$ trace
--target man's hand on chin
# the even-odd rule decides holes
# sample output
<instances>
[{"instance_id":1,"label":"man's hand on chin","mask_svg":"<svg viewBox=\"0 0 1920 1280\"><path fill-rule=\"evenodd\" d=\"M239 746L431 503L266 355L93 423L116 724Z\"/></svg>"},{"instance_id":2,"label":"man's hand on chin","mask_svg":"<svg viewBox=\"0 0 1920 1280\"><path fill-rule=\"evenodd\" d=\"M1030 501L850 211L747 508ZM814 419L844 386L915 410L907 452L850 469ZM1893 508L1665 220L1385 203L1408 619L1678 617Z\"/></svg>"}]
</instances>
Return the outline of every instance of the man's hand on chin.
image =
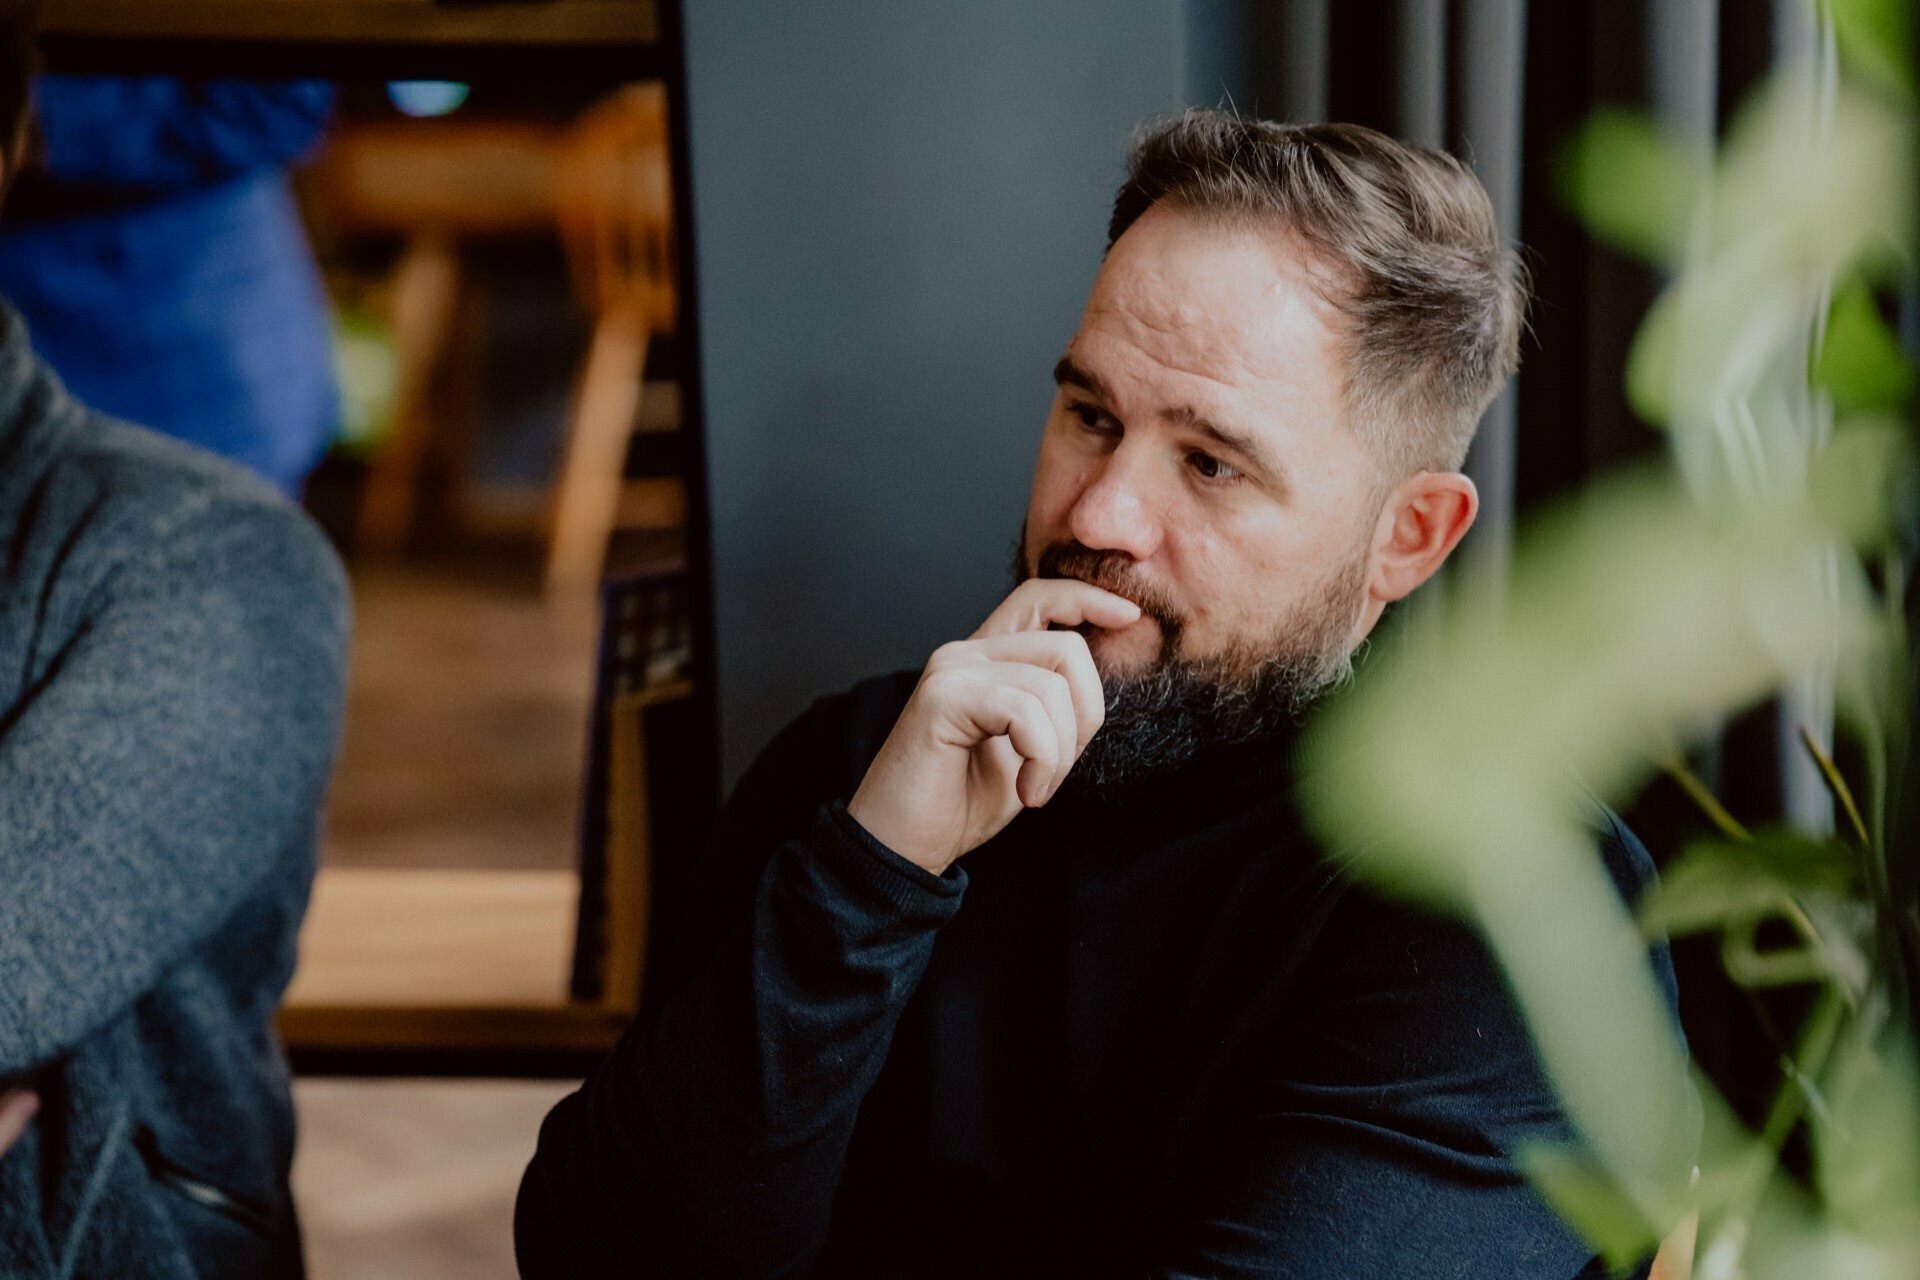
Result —
<instances>
[{"instance_id":1,"label":"man's hand on chin","mask_svg":"<svg viewBox=\"0 0 1920 1280\"><path fill-rule=\"evenodd\" d=\"M1142 613L1133 601L1073 579L1032 579L1017 587L969 639L945 644L931 656L920 681L847 808L850 816L887 847L936 875L1003 829L1022 808L1043 805L1056 791L1104 720L1104 692L1086 640L1074 627L1122 628L1138 621Z\"/></svg>"}]
</instances>

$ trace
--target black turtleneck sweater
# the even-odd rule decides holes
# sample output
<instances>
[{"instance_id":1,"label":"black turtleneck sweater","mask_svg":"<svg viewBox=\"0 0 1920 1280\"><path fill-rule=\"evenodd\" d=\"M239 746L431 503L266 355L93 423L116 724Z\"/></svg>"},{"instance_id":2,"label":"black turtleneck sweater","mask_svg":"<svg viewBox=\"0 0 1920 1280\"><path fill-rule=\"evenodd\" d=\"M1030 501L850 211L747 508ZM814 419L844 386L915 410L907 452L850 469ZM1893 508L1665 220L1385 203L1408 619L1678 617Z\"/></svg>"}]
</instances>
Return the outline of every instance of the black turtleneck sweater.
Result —
<instances>
[{"instance_id":1,"label":"black turtleneck sweater","mask_svg":"<svg viewBox=\"0 0 1920 1280\"><path fill-rule=\"evenodd\" d=\"M843 808L914 686L905 674L821 702L773 741L728 802L695 904L697 946L661 957L665 989L596 1074L550 1113L520 1192L515 1237L523 1276L818 1277L1572 1277L1590 1255L1522 1181L1509 1154L1518 1137L1566 1128L1496 967L1467 927L1372 895L1318 855L1292 803L1289 742L1220 751L1098 802L1064 791L936 878L876 842ZM1602 857L1629 898L1652 873L1644 851L1617 822L1602 814ZM1672 972L1662 949L1650 958L1671 999Z\"/></svg>"}]
</instances>

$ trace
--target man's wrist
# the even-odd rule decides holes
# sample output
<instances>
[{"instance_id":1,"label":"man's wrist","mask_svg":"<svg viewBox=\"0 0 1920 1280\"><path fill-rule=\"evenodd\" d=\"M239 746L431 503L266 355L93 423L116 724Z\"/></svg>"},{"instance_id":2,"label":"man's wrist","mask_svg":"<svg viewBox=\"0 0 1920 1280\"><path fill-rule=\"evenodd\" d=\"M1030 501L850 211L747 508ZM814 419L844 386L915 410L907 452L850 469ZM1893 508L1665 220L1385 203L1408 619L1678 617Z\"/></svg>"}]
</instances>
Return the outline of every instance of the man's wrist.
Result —
<instances>
[{"instance_id":1,"label":"man's wrist","mask_svg":"<svg viewBox=\"0 0 1920 1280\"><path fill-rule=\"evenodd\" d=\"M846 804L843 810L848 821L859 830L860 834L875 847L935 877L944 877L958 857L942 859L917 853L895 834L884 815L884 808L865 796L863 786Z\"/></svg>"},{"instance_id":2,"label":"man's wrist","mask_svg":"<svg viewBox=\"0 0 1920 1280\"><path fill-rule=\"evenodd\" d=\"M836 801L822 807L822 818L831 835L838 872L873 891L908 913L916 916L930 909L943 915L947 908L935 906L936 902L958 898L966 883L966 876L958 866L951 866L943 875L899 854L850 814L846 804Z\"/></svg>"}]
</instances>

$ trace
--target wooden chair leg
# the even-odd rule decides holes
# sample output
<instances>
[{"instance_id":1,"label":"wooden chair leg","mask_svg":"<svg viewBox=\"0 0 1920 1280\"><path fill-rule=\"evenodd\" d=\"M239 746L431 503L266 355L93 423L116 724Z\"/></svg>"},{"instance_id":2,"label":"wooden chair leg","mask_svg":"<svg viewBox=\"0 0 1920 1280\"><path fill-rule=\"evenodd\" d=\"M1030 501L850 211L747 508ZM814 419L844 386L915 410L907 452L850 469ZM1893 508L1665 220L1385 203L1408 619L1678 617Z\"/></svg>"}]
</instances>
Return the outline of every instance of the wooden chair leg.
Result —
<instances>
[{"instance_id":1,"label":"wooden chair leg","mask_svg":"<svg viewBox=\"0 0 1920 1280\"><path fill-rule=\"evenodd\" d=\"M607 542L616 521L627 448L639 401L650 334L641 315L623 306L607 310L597 322L575 394L564 452L556 479L546 577L549 590L591 588L599 578Z\"/></svg>"},{"instance_id":2,"label":"wooden chair leg","mask_svg":"<svg viewBox=\"0 0 1920 1280\"><path fill-rule=\"evenodd\" d=\"M391 435L372 456L355 528L356 548L374 554L390 554L402 548L410 531L416 504L418 473L432 435L434 414L430 398L435 374L453 326L461 281L456 249L446 238L424 233L409 241L396 273L394 288L394 333L400 374L395 421Z\"/></svg>"}]
</instances>

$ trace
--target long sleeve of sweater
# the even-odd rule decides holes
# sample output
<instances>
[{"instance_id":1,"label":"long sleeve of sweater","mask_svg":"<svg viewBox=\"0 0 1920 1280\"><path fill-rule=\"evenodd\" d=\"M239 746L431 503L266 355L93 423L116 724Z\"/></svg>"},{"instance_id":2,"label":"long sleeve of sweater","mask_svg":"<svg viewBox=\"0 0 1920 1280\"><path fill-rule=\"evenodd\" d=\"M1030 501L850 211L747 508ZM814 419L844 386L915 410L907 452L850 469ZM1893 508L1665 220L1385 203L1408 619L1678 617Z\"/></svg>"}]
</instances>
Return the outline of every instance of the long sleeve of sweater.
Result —
<instances>
[{"instance_id":1,"label":"long sleeve of sweater","mask_svg":"<svg viewBox=\"0 0 1920 1280\"><path fill-rule=\"evenodd\" d=\"M0 714L0 1076L31 1070L65 1052L148 990L180 957L215 931L295 840L309 839L336 743L346 644L346 599L339 565L317 530L297 512L262 495L237 502L210 491L157 524L117 525L119 507L101 506L61 550L71 563L104 564L106 547L130 548L97 574L70 574L39 603L43 617L70 612L69 624L45 629L62 640L25 696Z\"/></svg>"},{"instance_id":2,"label":"long sleeve of sweater","mask_svg":"<svg viewBox=\"0 0 1920 1280\"><path fill-rule=\"evenodd\" d=\"M934 877L884 848L808 781L820 772L815 717L799 722L769 748L728 803L710 859L714 877L703 922L704 945L670 995L646 1013L597 1073L549 1115L521 1189L515 1227L519 1266L528 1280L599 1274L765 1277L803 1275L826 1241L830 1213L859 1108L886 1058L899 1016L924 971L937 931L960 905L965 873Z\"/></svg>"}]
</instances>

